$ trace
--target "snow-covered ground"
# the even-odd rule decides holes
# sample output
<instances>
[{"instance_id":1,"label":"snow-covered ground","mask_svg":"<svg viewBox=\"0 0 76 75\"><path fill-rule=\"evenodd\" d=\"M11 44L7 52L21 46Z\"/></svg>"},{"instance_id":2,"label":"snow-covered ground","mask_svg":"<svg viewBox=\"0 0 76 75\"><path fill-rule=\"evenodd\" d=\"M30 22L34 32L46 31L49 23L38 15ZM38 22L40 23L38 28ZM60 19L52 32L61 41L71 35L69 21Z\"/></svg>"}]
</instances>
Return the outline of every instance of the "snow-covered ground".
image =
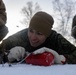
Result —
<instances>
[{"instance_id":1,"label":"snow-covered ground","mask_svg":"<svg viewBox=\"0 0 76 75\"><path fill-rule=\"evenodd\" d=\"M5 64L3 68L1 64L0 67L0 75L76 75L76 65L70 65L72 64L68 65L69 64L65 65L55 65L44 67L46 66L38 66L26 64L22 64L12 65L12 67L9 67L8 64Z\"/></svg>"}]
</instances>

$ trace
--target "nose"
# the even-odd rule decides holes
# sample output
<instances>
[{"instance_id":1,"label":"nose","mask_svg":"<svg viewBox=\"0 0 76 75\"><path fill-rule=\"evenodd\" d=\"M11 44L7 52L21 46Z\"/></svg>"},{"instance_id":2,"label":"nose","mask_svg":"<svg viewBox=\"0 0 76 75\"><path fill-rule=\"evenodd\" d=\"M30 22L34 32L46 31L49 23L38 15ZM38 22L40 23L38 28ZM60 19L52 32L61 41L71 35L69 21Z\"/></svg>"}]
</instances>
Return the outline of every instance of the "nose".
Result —
<instances>
[{"instance_id":1,"label":"nose","mask_svg":"<svg viewBox=\"0 0 76 75\"><path fill-rule=\"evenodd\" d=\"M32 36L32 41L36 41L37 40L37 36L36 33L33 33Z\"/></svg>"}]
</instances>

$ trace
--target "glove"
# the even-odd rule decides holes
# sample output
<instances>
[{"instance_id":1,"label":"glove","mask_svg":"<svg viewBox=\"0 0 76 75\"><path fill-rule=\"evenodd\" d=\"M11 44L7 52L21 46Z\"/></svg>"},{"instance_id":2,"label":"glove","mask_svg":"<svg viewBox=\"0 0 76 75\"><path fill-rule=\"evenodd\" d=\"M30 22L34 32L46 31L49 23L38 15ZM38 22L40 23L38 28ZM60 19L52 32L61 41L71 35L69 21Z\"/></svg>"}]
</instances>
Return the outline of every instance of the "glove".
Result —
<instances>
[{"instance_id":1,"label":"glove","mask_svg":"<svg viewBox=\"0 0 76 75\"><path fill-rule=\"evenodd\" d=\"M25 49L23 47L17 46L11 49L10 50L10 51L7 57L8 57L8 61L11 62L15 60L19 61L24 57L25 53Z\"/></svg>"},{"instance_id":2,"label":"glove","mask_svg":"<svg viewBox=\"0 0 76 75\"><path fill-rule=\"evenodd\" d=\"M42 48L41 48L33 52L33 54L40 54L45 52L49 52L53 54L54 56L54 63L57 64L64 64L66 62L66 58L62 55L60 55L55 51L51 49L44 47Z\"/></svg>"}]
</instances>

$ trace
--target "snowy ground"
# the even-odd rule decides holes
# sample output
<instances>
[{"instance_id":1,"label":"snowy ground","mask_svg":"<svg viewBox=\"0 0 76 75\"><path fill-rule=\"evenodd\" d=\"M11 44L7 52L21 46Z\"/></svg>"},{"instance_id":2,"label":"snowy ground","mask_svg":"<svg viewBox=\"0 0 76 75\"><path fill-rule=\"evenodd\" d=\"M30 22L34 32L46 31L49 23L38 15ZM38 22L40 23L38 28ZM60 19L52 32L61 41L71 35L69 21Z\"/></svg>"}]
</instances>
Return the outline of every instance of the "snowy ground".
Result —
<instances>
[{"instance_id":1,"label":"snowy ground","mask_svg":"<svg viewBox=\"0 0 76 75\"><path fill-rule=\"evenodd\" d=\"M3 68L1 64L0 67L0 75L76 75L76 65L55 65L44 67L46 66L37 66L24 64L12 65L12 67L9 67L8 64L5 64Z\"/></svg>"}]
</instances>

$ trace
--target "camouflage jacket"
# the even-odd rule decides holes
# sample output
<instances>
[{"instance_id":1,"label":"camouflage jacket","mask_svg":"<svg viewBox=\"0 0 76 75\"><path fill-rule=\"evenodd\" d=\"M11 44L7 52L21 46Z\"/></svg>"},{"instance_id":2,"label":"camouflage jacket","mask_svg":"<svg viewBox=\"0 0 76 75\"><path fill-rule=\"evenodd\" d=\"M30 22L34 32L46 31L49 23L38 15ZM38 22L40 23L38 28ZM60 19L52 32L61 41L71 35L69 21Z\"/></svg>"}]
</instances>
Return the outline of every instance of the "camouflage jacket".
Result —
<instances>
[{"instance_id":1,"label":"camouflage jacket","mask_svg":"<svg viewBox=\"0 0 76 75\"><path fill-rule=\"evenodd\" d=\"M72 64L76 64L76 47L73 45L68 41L60 34L59 35L56 31L52 30L50 35L46 40L44 43L39 46L35 48L30 45L27 34L28 30L29 29L25 29L21 31L20 31L13 35L8 37L7 39L3 40L2 44L0 46L1 49L0 50L6 49L4 50L7 51L16 46L21 46L25 48L27 50L25 51L31 52L35 51L37 49L42 47L46 47L54 50L60 54L65 56L66 58L67 63Z\"/></svg>"},{"instance_id":2,"label":"camouflage jacket","mask_svg":"<svg viewBox=\"0 0 76 75\"><path fill-rule=\"evenodd\" d=\"M6 25L5 26L7 19L7 17L5 5L2 0L0 0L0 41L7 35L8 31L8 29Z\"/></svg>"},{"instance_id":3,"label":"camouflage jacket","mask_svg":"<svg viewBox=\"0 0 76 75\"><path fill-rule=\"evenodd\" d=\"M2 26L6 24L7 18L6 10L5 5L2 0L0 0L0 26Z\"/></svg>"}]
</instances>

